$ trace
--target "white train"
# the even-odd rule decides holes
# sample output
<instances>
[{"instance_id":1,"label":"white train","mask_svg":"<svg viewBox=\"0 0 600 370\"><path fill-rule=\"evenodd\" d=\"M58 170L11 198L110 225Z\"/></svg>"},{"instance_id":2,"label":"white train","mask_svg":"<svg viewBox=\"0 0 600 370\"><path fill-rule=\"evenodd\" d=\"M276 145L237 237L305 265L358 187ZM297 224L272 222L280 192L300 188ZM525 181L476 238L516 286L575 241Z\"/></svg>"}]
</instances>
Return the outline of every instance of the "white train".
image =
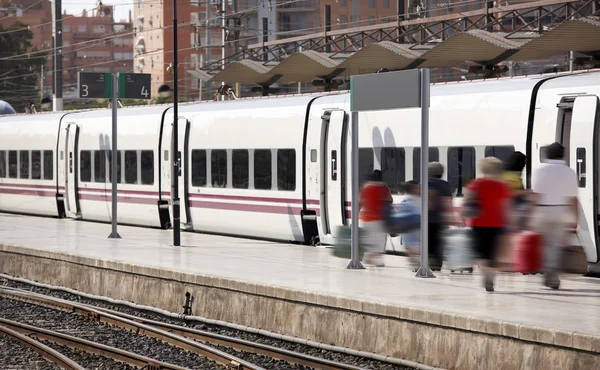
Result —
<instances>
[{"instance_id":1,"label":"white train","mask_svg":"<svg viewBox=\"0 0 600 370\"><path fill-rule=\"evenodd\" d=\"M118 111L119 173L118 178L119 222L126 224L168 228L171 221L169 205L171 196L172 164L175 158L181 161L180 186L182 228L187 230L308 243L319 241L325 244L333 243L332 231L338 225L349 224L351 206L349 150L349 93L344 92L180 105L178 156L172 152L172 108L167 106L125 108ZM530 173L543 161L543 147L555 141L562 142L568 149L570 165L578 172L581 207L579 235L584 244L591 270L599 270L598 180L598 97L600 93L600 71L582 73L432 85L431 93L430 124L430 159L439 161L446 166L445 176L459 199L466 182L478 176L477 159L492 155L503 159L515 149L527 154L526 185L531 183ZM111 137L111 110L101 110L28 115L0 116L0 211L73 218L109 222L111 215L110 153ZM420 113L418 109L360 113L360 174L362 178L374 168L382 168L385 180L396 194L401 181L419 178Z\"/></svg>"}]
</instances>

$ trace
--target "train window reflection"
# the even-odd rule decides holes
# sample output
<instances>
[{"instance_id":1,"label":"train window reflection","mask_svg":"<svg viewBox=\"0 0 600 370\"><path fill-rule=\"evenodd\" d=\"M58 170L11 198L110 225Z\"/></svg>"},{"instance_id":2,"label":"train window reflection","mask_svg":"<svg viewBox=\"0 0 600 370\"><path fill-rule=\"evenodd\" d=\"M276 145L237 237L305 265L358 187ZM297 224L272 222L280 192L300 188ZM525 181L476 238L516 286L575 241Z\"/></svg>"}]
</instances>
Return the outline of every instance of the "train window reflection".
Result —
<instances>
[{"instance_id":1,"label":"train window reflection","mask_svg":"<svg viewBox=\"0 0 600 370\"><path fill-rule=\"evenodd\" d=\"M43 176L44 180L53 180L53 151L51 150L45 150L43 153Z\"/></svg>"},{"instance_id":2,"label":"train window reflection","mask_svg":"<svg viewBox=\"0 0 600 370\"><path fill-rule=\"evenodd\" d=\"M154 155L153 157L154 152L150 150L141 151L141 183L145 185L152 185L154 182Z\"/></svg>"},{"instance_id":3,"label":"train window reflection","mask_svg":"<svg viewBox=\"0 0 600 370\"><path fill-rule=\"evenodd\" d=\"M107 152L108 168L108 173L109 183L112 183L112 150L108 150ZM117 183L121 183L121 151L117 151Z\"/></svg>"},{"instance_id":4,"label":"train window reflection","mask_svg":"<svg viewBox=\"0 0 600 370\"><path fill-rule=\"evenodd\" d=\"M8 159L9 167L9 177L12 178L17 178L18 174L17 175L18 171L17 166L18 166L17 159L17 151L9 151L9 161Z\"/></svg>"},{"instance_id":5,"label":"train window reflection","mask_svg":"<svg viewBox=\"0 0 600 370\"><path fill-rule=\"evenodd\" d=\"M138 178L137 171L138 173L137 152L133 151L125 151L125 183L130 184L138 184Z\"/></svg>"},{"instance_id":6,"label":"train window reflection","mask_svg":"<svg viewBox=\"0 0 600 370\"><path fill-rule=\"evenodd\" d=\"M4 150L0 151L0 178L5 178L7 174L6 155L6 151L2 151Z\"/></svg>"},{"instance_id":7,"label":"train window reflection","mask_svg":"<svg viewBox=\"0 0 600 370\"><path fill-rule=\"evenodd\" d=\"M80 154L80 181L83 182L90 182L91 180L91 152L89 151L81 151Z\"/></svg>"},{"instance_id":8,"label":"train window reflection","mask_svg":"<svg viewBox=\"0 0 600 370\"><path fill-rule=\"evenodd\" d=\"M42 164L41 159L41 152L39 151L32 151L31 154L31 178L34 179L41 179Z\"/></svg>"},{"instance_id":9,"label":"train window reflection","mask_svg":"<svg viewBox=\"0 0 600 370\"><path fill-rule=\"evenodd\" d=\"M211 150L211 181L212 187L219 188L223 188L227 187L227 150Z\"/></svg>"},{"instance_id":10,"label":"train window reflection","mask_svg":"<svg viewBox=\"0 0 600 370\"><path fill-rule=\"evenodd\" d=\"M485 157L494 157L500 159L504 164L509 160L511 155L515 152L515 146L489 146L485 148Z\"/></svg>"},{"instance_id":11,"label":"train window reflection","mask_svg":"<svg viewBox=\"0 0 600 370\"><path fill-rule=\"evenodd\" d=\"M94 153L94 182L106 182L106 158L104 150L95 150Z\"/></svg>"},{"instance_id":12,"label":"train window reflection","mask_svg":"<svg viewBox=\"0 0 600 370\"><path fill-rule=\"evenodd\" d=\"M296 161L295 150L291 149L279 149L277 152L277 168L278 190L289 191L295 190L296 184Z\"/></svg>"},{"instance_id":13,"label":"train window reflection","mask_svg":"<svg viewBox=\"0 0 600 370\"><path fill-rule=\"evenodd\" d=\"M23 179L28 179L29 177L29 151L20 151L20 175L19 177Z\"/></svg>"},{"instance_id":14,"label":"train window reflection","mask_svg":"<svg viewBox=\"0 0 600 370\"><path fill-rule=\"evenodd\" d=\"M248 150L232 150L232 184L233 188L237 188L246 189L249 187L249 157Z\"/></svg>"},{"instance_id":15,"label":"train window reflection","mask_svg":"<svg viewBox=\"0 0 600 370\"><path fill-rule=\"evenodd\" d=\"M254 150L254 188L261 190L268 190L272 188L272 157L271 150L266 149Z\"/></svg>"},{"instance_id":16,"label":"train window reflection","mask_svg":"<svg viewBox=\"0 0 600 370\"><path fill-rule=\"evenodd\" d=\"M398 194L400 191L400 186L405 180L405 152L404 148L382 148L382 156L381 154L382 161L381 168L383 179L390 189L392 194Z\"/></svg>"},{"instance_id":17,"label":"train window reflection","mask_svg":"<svg viewBox=\"0 0 600 370\"><path fill-rule=\"evenodd\" d=\"M374 152L372 148L359 148L359 183L362 184L365 182L374 169Z\"/></svg>"},{"instance_id":18,"label":"train window reflection","mask_svg":"<svg viewBox=\"0 0 600 370\"><path fill-rule=\"evenodd\" d=\"M421 174L420 167L421 148L413 148L413 180L419 182L420 182L420 178ZM428 161L429 163L434 162L439 162L439 149L435 147L429 147L429 156Z\"/></svg>"},{"instance_id":19,"label":"train window reflection","mask_svg":"<svg viewBox=\"0 0 600 370\"><path fill-rule=\"evenodd\" d=\"M448 183L450 184L453 194L457 196L463 196L463 187L466 187L471 180L475 179L476 175L476 167L475 148L471 147L454 147L448 149Z\"/></svg>"},{"instance_id":20,"label":"train window reflection","mask_svg":"<svg viewBox=\"0 0 600 370\"><path fill-rule=\"evenodd\" d=\"M199 187L205 187L207 183L207 165L206 150L192 150L192 164L191 162L192 170L192 185Z\"/></svg>"}]
</instances>

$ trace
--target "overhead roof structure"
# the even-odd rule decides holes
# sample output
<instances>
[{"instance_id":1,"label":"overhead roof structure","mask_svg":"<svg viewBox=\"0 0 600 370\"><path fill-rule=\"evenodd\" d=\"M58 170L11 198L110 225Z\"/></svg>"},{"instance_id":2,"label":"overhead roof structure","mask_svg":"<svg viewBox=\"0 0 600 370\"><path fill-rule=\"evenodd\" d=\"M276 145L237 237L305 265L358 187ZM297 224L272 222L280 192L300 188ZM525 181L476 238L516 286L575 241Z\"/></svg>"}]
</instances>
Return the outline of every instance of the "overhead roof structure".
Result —
<instances>
[{"instance_id":1,"label":"overhead roof structure","mask_svg":"<svg viewBox=\"0 0 600 370\"><path fill-rule=\"evenodd\" d=\"M516 31L512 33L481 30L471 30L457 34L434 45L429 44L429 50L418 50L428 45L403 44L387 41L370 44L352 54L336 53L322 53L312 50L294 53L273 67L266 66L261 62L246 60L231 63L210 80L217 82L233 82L269 85L275 82L285 83L310 81L316 78L332 79L365 73L372 73L381 68L392 70L415 68L433 68L452 67L467 62L490 66L507 60L516 61L542 59L564 52L572 51L585 53L600 51L600 19L595 16L564 21L554 28L544 33Z\"/></svg>"},{"instance_id":2,"label":"overhead roof structure","mask_svg":"<svg viewBox=\"0 0 600 370\"><path fill-rule=\"evenodd\" d=\"M423 54L420 58L423 62L418 66L424 68L435 68L452 66L458 64L469 61L481 64L495 64L505 59L509 56L517 52L522 43L503 38L504 34L494 33L482 30L472 30L467 32L457 34L442 42Z\"/></svg>"},{"instance_id":3,"label":"overhead roof structure","mask_svg":"<svg viewBox=\"0 0 600 370\"><path fill-rule=\"evenodd\" d=\"M561 52L577 51L578 52L591 52L600 50L600 22L598 18L587 17L568 21L532 40L520 48L518 52L509 58L509 60L520 61L546 58Z\"/></svg>"},{"instance_id":4,"label":"overhead roof structure","mask_svg":"<svg viewBox=\"0 0 600 370\"><path fill-rule=\"evenodd\" d=\"M382 61L385 61L385 68L392 70L406 69L411 67L423 53L423 51L414 50L410 48L411 45L400 44L389 41L382 41L382 42L370 44L362 48L337 66L352 74L373 73L382 67Z\"/></svg>"}]
</instances>

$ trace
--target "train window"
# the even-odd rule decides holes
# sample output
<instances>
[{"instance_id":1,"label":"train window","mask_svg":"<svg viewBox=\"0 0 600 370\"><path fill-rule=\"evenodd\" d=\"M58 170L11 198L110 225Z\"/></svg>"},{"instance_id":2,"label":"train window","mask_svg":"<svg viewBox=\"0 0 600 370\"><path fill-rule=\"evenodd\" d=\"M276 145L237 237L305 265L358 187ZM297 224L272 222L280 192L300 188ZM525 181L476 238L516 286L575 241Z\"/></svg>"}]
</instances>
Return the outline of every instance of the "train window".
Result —
<instances>
[{"instance_id":1,"label":"train window","mask_svg":"<svg viewBox=\"0 0 600 370\"><path fill-rule=\"evenodd\" d=\"M29 151L21 151L19 152L20 162L20 172L19 177L23 179L28 179L29 177L29 172L30 168L29 161Z\"/></svg>"},{"instance_id":2,"label":"train window","mask_svg":"<svg viewBox=\"0 0 600 370\"><path fill-rule=\"evenodd\" d=\"M7 174L6 159L6 151L2 150L1 152L0 150L0 178L5 178Z\"/></svg>"},{"instance_id":3,"label":"train window","mask_svg":"<svg viewBox=\"0 0 600 370\"><path fill-rule=\"evenodd\" d=\"M383 177L383 181L388 185L393 195L394 194L399 194L401 185L405 180L405 152L404 148L382 148L381 156L382 160L381 169Z\"/></svg>"},{"instance_id":4,"label":"train window","mask_svg":"<svg viewBox=\"0 0 600 370\"><path fill-rule=\"evenodd\" d=\"M81 151L80 154L80 181L83 182L90 182L91 180L91 152L89 151Z\"/></svg>"},{"instance_id":5,"label":"train window","mask_svg":"<svg viewBox=\"0 0 600 370\"><path fill-rule=\"evenodd\" d=\"M509 160L511 155L515 152L515 146L489 146L485 148L485 157L495 157L499 159L504 163L505 163Z\"/></svg>"},{"instance_id":6,"label":"train window","mask_svg":"<svg viewBox=\"0 0 600 370\"><path fill-rule=\"evenodd\" d=\"M266 149L254 150L254 188L262 190L268 190L272 188L272 157L271 150Z\"/></svg>"},{"instance_id":7,"label":"train window","mask_svg":"<svg viewBox=\"0 0 600 370\"><path fill-rule=\"evenodd\" d=\"M207 165L206 150L192 150L192 185L199 187L205 187L207 183Z\"/></svg>"},{"instance_id":8,"label":"train window","mask_svg":"<svg viewBox=\"0 0 600 370\"><path fill-rule=\"evenodd\" d=\"M448 149L448 182L450 185L453 193L457 196L463 196L463 187L467 186L471 180L475 179L476 175L475 148L471 147L454 147Z\"/></svg>"},{"instance_id":9,"label":"train window","mask_svg":"<svg viewBox=\"0 0 600 370\"><path fill-rule=\"evenodd\" d=\"M32 151L31 154L31 178L34 179L41 179L42 164L41 160L41 152L39 151Z\"/></svg>"},{"instance_id":10,"label":"train window","mask_svg":"<svg viewBox=\"0 0 600 370\"><path fill-rule=\"evenodd\" d=\"M587 187L586 186L586 148L577 148L576 152L577 168L578 187L583 188Z\"/></svg>"},{"instance_id":11,"label":"train window","mask_svg":"<svg viewBox=\"0 0 600 370\"><path fill-rule=\"evenodd\" d=\"M211 178L212 187L219 188L225 188L227 185L227 154L226 150L211 150Z\"/></svg>"},{"instance_id":12,"label":"train window","mask_svg":"<svg viewBox=\"0 0 600 370\"><path fill-rule=\"evenodd\" d=\"M137 152L130 150L125 152L125 183L130 184L137 184L138 180L137 171L138 173Z\"/></svg>"},{"instance_id":13,"label":"train window","mask_svg":"<svg viewBox=\"0 0 600 370\"><path fill-rule=\"evenodd\" d=\"M232 150L232 184L233 188L237 188L246 189L249 187L249 157L248 150Z\"/></svg>"},{"instance_id":14,"label":"train window","mask_svg":"<svg viewBox=\"0 0 600 370\"><path fill-rule=\"evenodd\" d=\"M94 181L102 183L106 181L106 155L104 150L95 150L94 153Z\"/></svg>"},{"instance_id":15,"label":"train window","mask_svg":"<svg viewBox=\"0 0 600 370\"><path fill-rule=\"evenodd\" d=\"M420 163L421 152L421 148L413 148L413 180L419 182L420 182L420 178L421 174L420 168L421 162ZM439 162L439 149L435 147L429 147L429 162Z\"/></svg>"},{"instance_id":16,"label":"train window","mask_svg":"<svg viewBox=\"0 0 600 370\"><path fill-rule=\"evenodd\" d=\"M112 150L108 151L107 150L108 170L108 175L109 183L112 183ZM117 183L121 183L121 155L121 151L117 151Z\"/></svg>"},{"instance_id":17,"label":"train window","mask_svg":"<svg viewBox=\"0 0 600 370\"><path fill-rule=\"evenodd\" d=\"M53 151L51 150L47 150L43 151L43 176L44 180L52 180L53 178Z\"/></svg>"},{"instance_id":18,"label":"train window","mask_svg":"<svg viewBox=\"0 0 600 370\"><path fill-rule=\"evenodd\" d=\"M151 150L141 151L141 183L145 185L153 185L154 181L154 155L153 157L154 152Z\"/></svg>"},{"instance_id":19,"label":"train window","mask_svg":"<svg viewBox=\"0 0 600 370\"><path fill-rule=\"evenodd\" d=\"M316 163L317 161L317 151L316 149L312 149L310 153L311 161L311 162Z\"/></svg>"},{"instance_id":20,"label":"train window","mask_svg":"<svg viewBox=\"0 0 600 370\"><path fill-rule=\"evenodd\" d=\"M17 151L9 151L9 156L8 160L9 166L9 178L17 178L18 174L18 170Z\"/></svg>"},{"instance_id":21,"label":"train window","mask_svg":"<svg viewBox=\"0 0 600 370\"><path fill-rule=\"evenodd\" d=\"M295 150L291 149L281 149L277 151L277 168L278 190L291 191L295 190L296 186L296 163Z\"/></svg>"},{"instance_id":22,"label":"train window","mask_svg":"<svg viewBox=\"0 0 600 370\"><path fill-rule=\"evenodd\" d=\"M359 148L359 183L362 184L367 180L369 175L371 174L374 169L374 152L372 148Z\"/></svg>"}]
</instances>

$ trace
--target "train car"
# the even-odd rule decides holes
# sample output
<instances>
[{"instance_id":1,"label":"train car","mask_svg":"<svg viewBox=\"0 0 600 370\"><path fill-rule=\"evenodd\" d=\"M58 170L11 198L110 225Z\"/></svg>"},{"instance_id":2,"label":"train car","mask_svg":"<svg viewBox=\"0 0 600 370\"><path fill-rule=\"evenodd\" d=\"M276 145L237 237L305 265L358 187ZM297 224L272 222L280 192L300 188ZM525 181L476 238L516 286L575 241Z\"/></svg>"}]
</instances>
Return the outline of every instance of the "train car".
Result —
<instances>
[{"instance_id":1,"label":"train car","mask_svg":"<svg viewBox=\"0 0 600 370\"><path fill-rule=\"evenodd\" d=\"M128 224L169 228L171 224L170 204L173 177L178 175L182 228L186 230L307 243L332 244L335 226L351 224L350 127L349 94L345 92L329 93L180 105L178 121L179 147L173 151L173 112L170 106L123 108L118 113L119 166L118 171L119 222ZM592 270L598 270L598 135L597 131L600 72L589 72L442 84L433 84L431 91L429 160L441 162L458 204L468 182L481 175L476 165L479 159L489 156L505 159L516 150L527 153L528 161L524 175L526 187L531 185L531 173L544 161L544 147L557 140L568 149L567 163L578 173L581 205L579 231ZM111 110L104 109L86 112L7 116L0 119L0 210L109 222L111 215L110 170ZM375 168L380 169L395 198L399 197L399 186L404 180L419 179L420 135L420 114L418 108L360 113L359 138L359 178L363 179ZM52 178L39 178L38 171L45 171L44 155L53 163ZM399 238L389 238L387 249L399 246ZM42 157L42 168L27 160Z\"/></svg>"}]
</instances>

